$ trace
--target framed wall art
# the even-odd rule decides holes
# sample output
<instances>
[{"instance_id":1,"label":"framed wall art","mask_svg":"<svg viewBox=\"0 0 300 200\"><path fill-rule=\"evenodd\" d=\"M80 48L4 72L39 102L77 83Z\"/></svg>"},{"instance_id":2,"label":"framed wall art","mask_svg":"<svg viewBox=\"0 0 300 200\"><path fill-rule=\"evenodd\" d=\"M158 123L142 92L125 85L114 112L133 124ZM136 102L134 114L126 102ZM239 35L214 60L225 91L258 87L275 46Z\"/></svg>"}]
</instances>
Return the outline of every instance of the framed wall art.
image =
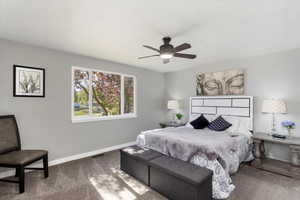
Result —
<instances>
[{"instance_id":1,"label":"framed wall art","mask_svg":"<svg viewBox=\"0 0 300 200\"><path fill-rule=\"evenodd\" d=\"M235 70L230 70L218 72L209 72L201 73L197 74L197 85L196 92L198 96L206 96L239 95L243 95L244 93L244 71L241 69L233 69Z\"/></svg>"},{"instance_id":2,"label":"framed wall art","mask_svg":"<svg viewBox=\"0 0 300 200\"><path fill-rule=\"evenodd\" d=\"M14 65L13 68L13 96L16 97L45 97L45 69L41 68L28 67L26 66Z\"/></svg>"}]
</instances>

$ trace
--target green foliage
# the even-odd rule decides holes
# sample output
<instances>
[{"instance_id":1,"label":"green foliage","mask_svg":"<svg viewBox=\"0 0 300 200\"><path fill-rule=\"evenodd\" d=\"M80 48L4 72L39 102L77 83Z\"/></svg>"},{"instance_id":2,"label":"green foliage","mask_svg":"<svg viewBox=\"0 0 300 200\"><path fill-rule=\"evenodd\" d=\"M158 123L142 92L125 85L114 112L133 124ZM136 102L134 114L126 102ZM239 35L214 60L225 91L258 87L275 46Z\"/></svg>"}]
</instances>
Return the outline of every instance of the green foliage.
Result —
<instances>
[{"instance_id":1,"label":"green foliage","mask_svg":"<svg viewBox=\"0 0 300 200\"><path fill-rule=\"evenodd\" d=\"M81 104L82 105L88 105L88 95L82 90L78 90L80 91L75 91L74 94L74 102L77 103Z\"/></svg>"},{"instance_id":2,"label":"green foliage","mask_svg":"<svg viewBox=\"0 0 300 200\"><path fill-rule=\"evenodd\" d=\"M184 116L180 113L177 113L176 116L178 120L182 120L180 119Z\"/></svg>"},{"instance_id":3,"label":"green foliage","mask_svg":"<svg viewBox=\"0 0 300 200\"><path fill-rule=\"evenodd\" d=\"M77 116L81 116L86 115L90 112L89 111L88 109L81 109L83 110L74 111L74 115Z\"/></svg>"}]
</instances>

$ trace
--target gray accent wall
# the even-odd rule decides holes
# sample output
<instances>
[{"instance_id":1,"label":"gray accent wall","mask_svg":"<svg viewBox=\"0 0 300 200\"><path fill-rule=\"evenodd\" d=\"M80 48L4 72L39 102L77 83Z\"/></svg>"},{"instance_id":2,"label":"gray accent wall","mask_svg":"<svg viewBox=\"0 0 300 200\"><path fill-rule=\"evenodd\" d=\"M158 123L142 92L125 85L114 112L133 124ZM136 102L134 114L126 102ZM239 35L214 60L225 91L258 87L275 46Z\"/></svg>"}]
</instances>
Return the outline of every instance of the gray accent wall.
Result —
<instances>
[{"instance_id":1,"label":"gray accent wall","mask_svg":"<svg viewBox=\"0 0 300 200\"><path fill-rule=\"evenodd\" d=\"M15 114L19 125L23 148L45 149L49 150L51 160L101 149L130 142L135 141L137 135L143 130L157 128L160 122L164 117L163 105L164 93L164 75L160 73L144 69L92 58L27 45L4 40L0 40L0 115L7 114ZM71 118L71 66L89 67L96 69L135 75L137 79L137 118L99 121L78 123L72 123ZM31 98L13 97L13 65L16 64L35 67L41 67L46 69L46 98Z\"/></svg>"},{"instance_id":2,"label":"gray accent wall","mask_svg":"<svg viewBox=\"0 0 300 200\"><path fill-rule=\"evenodd\" d=\"M286 133L286 130L282 129L279 124L282 120L287 119L295 121L298 126L293 132L295 135L300 137L300 56L300 49L296 49L294 50L246 59L232 60L208 64L203 64L196 67L181 71L166 73L165 77L166 99L177 99L181 101L181 110L185 116L188 116L188 100L190 96L196 96L196 74L200 72L211 72L227 70L228 69L241 68L245 70L245 95L249 95L254 96L254 129L257 131L266 131L270 129L271 121L271 116L266 114L262 114L261 111L262 102L264 98L282 98L286 100L289 114L277 116L278 128L281 132ZM287 148L283 146L271 145L267 145L267 152L268 156L282 160L289 160Z\"/></svg>"},{"instance_id":3,"label":"gray accent wall","mask_svg":"<svg viewBox=\"0 0 300 200\"><path fill-rule=\"evenodd\" d=\"M300 121L300 49L246 59L232 60L208 64L204 64L185 70L165 74L144 69L103 60L22 44L0 39L0 115L7 114L16 114L20 129L22 144L24 148L48 149L50 153L50 160L53 160L109 147L134 141L141 130L157 128L159 123L169 117L171 113L167 113L166 104L168 99L181 99L181 111L187 117L189 96L196 96L196 73L218 71L237 68L241 68L245 70L246 77L245 82L245 94L254 96L255 107L254 112L254 127L256 131L264 131L269 130L271 123L271 116L261 113L261 105L264 98L284 98L288 106L288 115L278 115L278 121L289 119L295 121L298 127L293 131L295 135L300 137L299 125ZM137 79L137 118L77 123L71 123L71 66L87 67L135 75ZM13 97L13 64L46 68L46 98L31 98ZM283 160L288 160L288 149L282 146L267 145L268 156Z\"/></svg>"}]
</instances>

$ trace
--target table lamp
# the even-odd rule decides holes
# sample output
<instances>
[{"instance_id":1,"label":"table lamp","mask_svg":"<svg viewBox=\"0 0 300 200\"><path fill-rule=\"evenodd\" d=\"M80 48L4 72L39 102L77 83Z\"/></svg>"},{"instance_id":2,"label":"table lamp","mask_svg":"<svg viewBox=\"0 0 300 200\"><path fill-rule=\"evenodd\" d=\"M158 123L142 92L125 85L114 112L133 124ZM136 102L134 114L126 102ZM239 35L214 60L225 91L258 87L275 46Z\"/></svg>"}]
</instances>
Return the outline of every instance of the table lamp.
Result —
<instances>
[{"instance_id":1,"label":"table lamp","mask_svg":"<svg viewBox=\"0 0 300 200\"><path fill-rule=\"evenodd\" d=\"M170 110L175 110L175 111L179 109L179 102L176 100L169 100L167 104L167 108ZM171 122L172 123L174 123L175 125L176 121L175 117L176 113L173 114L173 118Z\"/></svg>"},{"instance_id":2,"label":"table lamp","mask_svg":"<svg viewBox=\"0 0 300 200\"><path fill-rule=\"evenodd\" d=\"M275 134L277 133L276 126L276 122L275 115L278 114L283 114L287 113L287 108L286 103L282 100L271 99L267 99L263 101L262 112L263 113L273 114L272 115L272 125L271 134Z\"/></svg>"}]
</instances>

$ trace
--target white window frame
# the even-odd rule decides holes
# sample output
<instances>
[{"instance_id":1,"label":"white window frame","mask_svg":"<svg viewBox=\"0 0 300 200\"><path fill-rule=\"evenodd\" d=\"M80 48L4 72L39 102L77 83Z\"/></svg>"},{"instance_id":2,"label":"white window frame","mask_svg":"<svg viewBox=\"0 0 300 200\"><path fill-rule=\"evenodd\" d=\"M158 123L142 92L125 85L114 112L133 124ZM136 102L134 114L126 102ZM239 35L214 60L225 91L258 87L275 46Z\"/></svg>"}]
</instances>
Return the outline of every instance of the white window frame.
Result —
<instances>
[{"instance_id":1,"label":"white window frame","mask_svg":"<svg viewBox=\"0 0 300 200\"><path fill-rule=\"evenodd\" d=\"M108 120L121 119L136 118L137 116L137 81L135 76L133 75L126 74L113 72L105 71L97 69L79 67L73 66L71 72L72 70L71 77L71 118L73 123L84 122L95 121ZM121 114L119 115L102 116L98 117L91 114L92 108L91 106L92 102L92 88L90 84L89 87L89 115L83 116L75 116L74 113L74 71L77 70L88 71L89 75L89 83L91 83L92 79L92 72L98 72L110 74L119 75L121 76L121 106L120 104L121 110ZM124 113L124 77L129 77L133 78L134 82L134 113Z\"/></svg>"}]
</instances>

